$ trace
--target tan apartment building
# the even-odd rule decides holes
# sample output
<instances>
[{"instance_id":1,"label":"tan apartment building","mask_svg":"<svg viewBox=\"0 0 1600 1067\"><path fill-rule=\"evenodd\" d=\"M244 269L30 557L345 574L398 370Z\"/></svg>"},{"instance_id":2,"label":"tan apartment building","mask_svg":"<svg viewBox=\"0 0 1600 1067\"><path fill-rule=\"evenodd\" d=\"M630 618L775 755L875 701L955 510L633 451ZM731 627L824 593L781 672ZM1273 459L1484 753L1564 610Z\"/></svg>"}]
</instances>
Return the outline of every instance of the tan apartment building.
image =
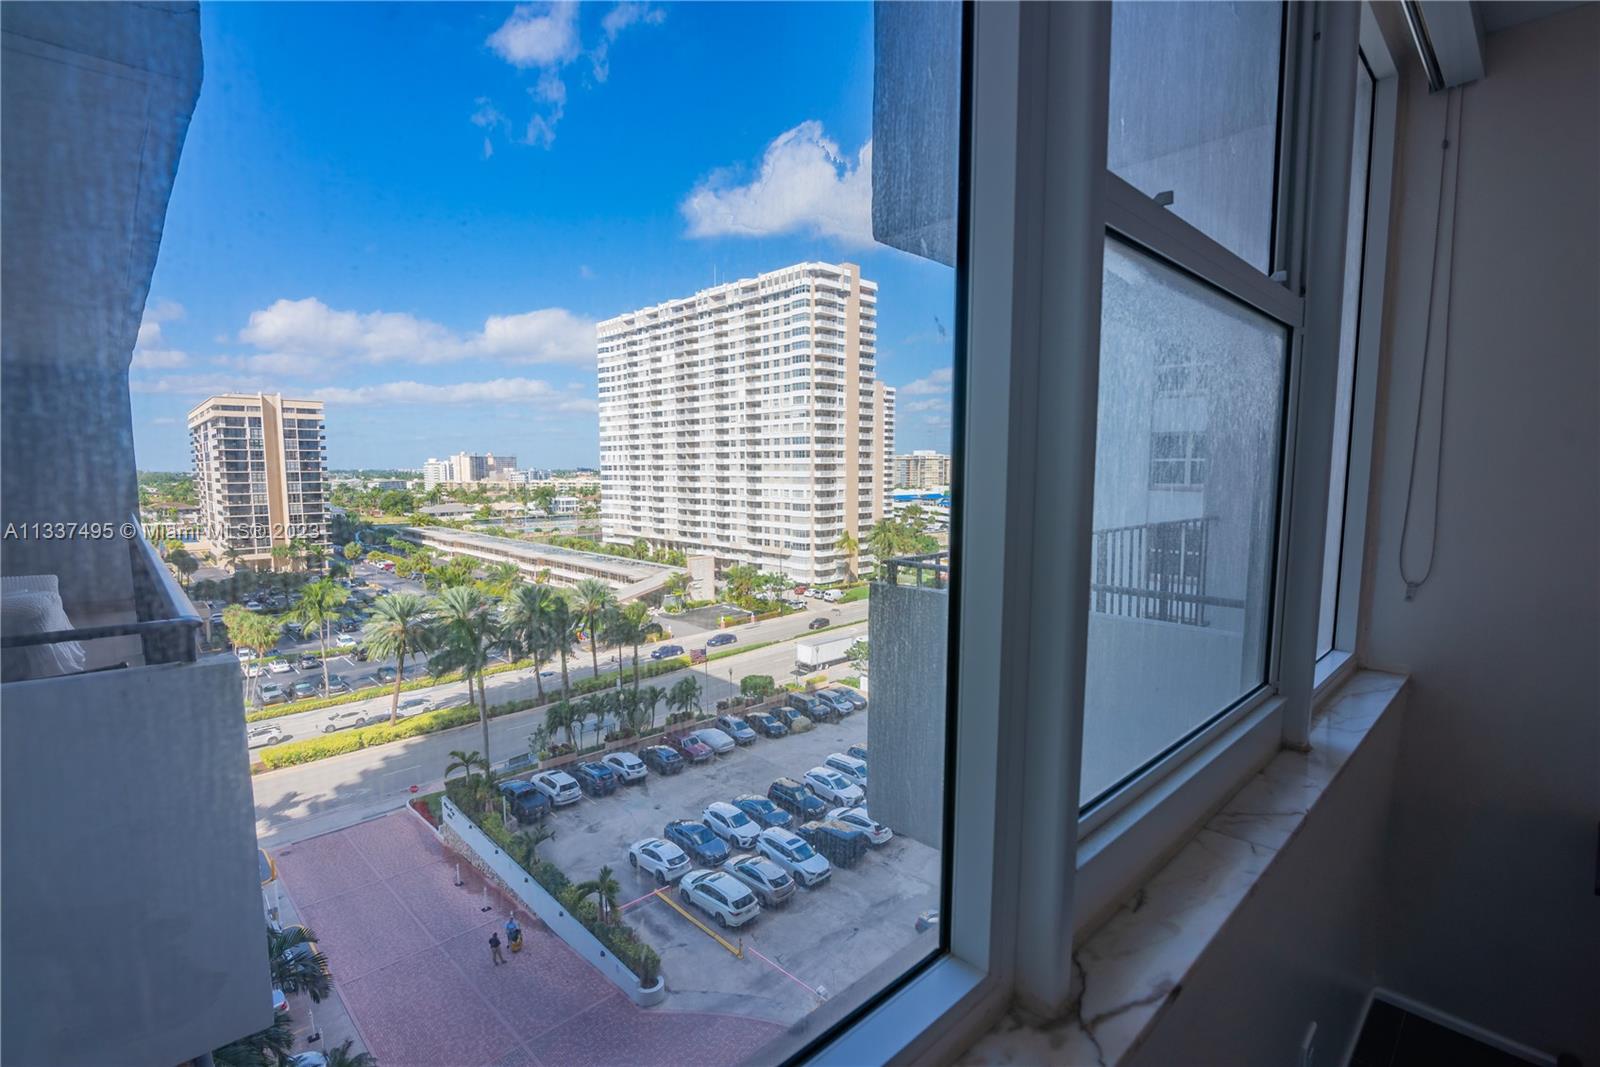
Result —
<instances>
[{"instance_id":1,"label":"tan apartment building","mask_svg":"<svg viewBox=\"0 0 1600 1067\"><path fill-rule=\"evenodd\" d=\"M210 397L187 414L204 542L219 556L236 550L240 564L260 568L274 566L272 547L300 539L325 547L329 546L324 409L321 401L286 399L279 394L228 394ZM279 567L292 565L287 561L276 561Z\"/></svg>"},{"instance_id":2,"label":"tan apartment building","mask_svg":"<svg viewBox=\"0 0 1600 1067\"><path fill-rule=\"evenodd\" d=\"M916 450L911 453L895 456L893 460L893 479L891 488L914 488L919 489L948 487L951 480L951 459L949 455L929 450Z\"/></svg>"},{"instance_id":3,"label":"tan apartment building","mask_svg":"<svg viewBox=\"0 0 1600 1067\"><path fill-rule=\"evenodd\" d=\"M830 581L844 576L847 558L835 546L845 530L861 540L884 512L882 486L893 444L885 441L886 412L892 415L893 393L880 387L875 374L877 287L856 265L809 262L714 287L605 320L597 327L603 538L614 543L648 542L715 557L719 564L746 563L804 581Z\"/></svg>"}]
</instances>

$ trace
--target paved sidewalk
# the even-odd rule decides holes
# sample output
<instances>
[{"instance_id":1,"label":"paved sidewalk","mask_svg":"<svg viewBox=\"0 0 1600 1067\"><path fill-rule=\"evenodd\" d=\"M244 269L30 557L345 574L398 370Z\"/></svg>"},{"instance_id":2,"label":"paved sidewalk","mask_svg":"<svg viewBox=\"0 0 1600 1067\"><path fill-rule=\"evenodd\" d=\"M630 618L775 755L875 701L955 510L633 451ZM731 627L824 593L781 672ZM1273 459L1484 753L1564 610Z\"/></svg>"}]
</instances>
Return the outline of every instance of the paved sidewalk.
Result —
<instances>
[{"instance_id":1,"label":"paved sidewalk","mask_svg":"<svg viewBox=\"0 0 1600 1067\"><path fill-rule=\"evenodd\" d=\"M461 887L454 886L458 860L409 809L275 850L280 877L327 954L337 989L360 1041L384 1067L494 1067L583 1067L587 1065L731 1065L752 1060L783 1029L759 1020L669 1009L640 1009L526 911L516 910L526 946L503 966L493 965L487 939L504 921L514 902L486 884L472 867L460 862Z\"/></svg>"}]
</instances>

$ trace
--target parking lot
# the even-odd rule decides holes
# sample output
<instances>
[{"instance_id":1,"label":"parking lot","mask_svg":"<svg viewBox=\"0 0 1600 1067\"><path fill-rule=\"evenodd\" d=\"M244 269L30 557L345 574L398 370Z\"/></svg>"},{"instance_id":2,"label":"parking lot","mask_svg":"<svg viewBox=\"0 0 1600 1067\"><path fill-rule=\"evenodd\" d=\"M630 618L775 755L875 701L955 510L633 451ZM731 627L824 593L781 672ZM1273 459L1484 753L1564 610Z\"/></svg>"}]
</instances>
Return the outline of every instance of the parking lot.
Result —
<instances>
[{"instance_id":1,"label":"parking lot","mask_svg":"<svg viewBox=\"0 0 1600 1067\"><path fill-rule=\"evenodd\" d=\"M628 846L640 838L659 835L669 819L698 819L706 804L748 793L765 794L775 777L799 777L830 754L867 741L866 712L858 712L839 723L775 740L763 739L673 776L655 775L605 798L588 798L551 814L547 824L556 836L541 846L540 856L556 863L574 882L592 878L608 864L621 884L624 919L661 955L672 1009L740 1014L788 1024L801 1020L824 1003L850 998L850 987L877 970L901 969L934 945L935 933L915 930L918 914L938 906L939 854L931 848L898 835L850 868L835 868L830 879L815 889L800 889L782 908L765 910L752 923L722 934L742 958L656 895L655 881L628 866ZM714 930L713 920L687 904L685 910ZM873 975L854 995L871 993L878 979Z\"/></svg>"}]
</instances>

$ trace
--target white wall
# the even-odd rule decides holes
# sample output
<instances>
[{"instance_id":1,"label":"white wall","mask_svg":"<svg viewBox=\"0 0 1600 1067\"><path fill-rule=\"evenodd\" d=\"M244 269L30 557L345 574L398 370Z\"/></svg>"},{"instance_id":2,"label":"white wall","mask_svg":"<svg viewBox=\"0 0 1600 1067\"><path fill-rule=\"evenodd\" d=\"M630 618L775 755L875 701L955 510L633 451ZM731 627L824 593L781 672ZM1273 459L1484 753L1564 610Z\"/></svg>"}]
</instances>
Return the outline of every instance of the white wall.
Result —
<instances>
[{"instance_id":1,"label":"white wall","mask_svg":"<svg viewBox=\"0 0 1600 1067\"><path fill-rule=\"evenodd\" d=\"M1391 265L1360 653L1369 665L1408 670L1414 683L1396 780L1382 981L1399 992L1543 1050L1567 1049L1600 1063L1600 899L1594 895L1596 828L1600 812L1600 491L1600 277L1596 252L1600 228L1600 9L1593 4L1488 36L1486 78L1464 90L1455 285L1437 555L1430 581L1407 603L1397 563L1421 362L1444 97L1430 96L1414 68L1403 86ZM1430 451L1420 455L1414 537L1425 546L1431 514Z\"/></svg>"}]
</instances>

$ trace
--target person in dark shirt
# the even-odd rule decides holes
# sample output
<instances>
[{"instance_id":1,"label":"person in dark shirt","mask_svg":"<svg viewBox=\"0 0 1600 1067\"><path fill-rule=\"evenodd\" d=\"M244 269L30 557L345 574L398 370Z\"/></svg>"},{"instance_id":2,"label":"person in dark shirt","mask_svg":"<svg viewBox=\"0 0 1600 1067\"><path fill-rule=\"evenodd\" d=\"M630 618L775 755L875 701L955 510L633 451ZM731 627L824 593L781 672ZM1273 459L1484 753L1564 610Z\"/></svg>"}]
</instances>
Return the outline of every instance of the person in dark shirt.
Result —
<instances>
[{"instance_id":1,"label":"person in dark shirt","mask_svg":"<svg viewBox=\"0 0 1600 1067\"><path fill-rule=\"evenodd\" d=\"M492 932L489 941L493 963L496 965L506 962L501 951L501 942L497 932Z\"/></svg>"}]
</instances>

